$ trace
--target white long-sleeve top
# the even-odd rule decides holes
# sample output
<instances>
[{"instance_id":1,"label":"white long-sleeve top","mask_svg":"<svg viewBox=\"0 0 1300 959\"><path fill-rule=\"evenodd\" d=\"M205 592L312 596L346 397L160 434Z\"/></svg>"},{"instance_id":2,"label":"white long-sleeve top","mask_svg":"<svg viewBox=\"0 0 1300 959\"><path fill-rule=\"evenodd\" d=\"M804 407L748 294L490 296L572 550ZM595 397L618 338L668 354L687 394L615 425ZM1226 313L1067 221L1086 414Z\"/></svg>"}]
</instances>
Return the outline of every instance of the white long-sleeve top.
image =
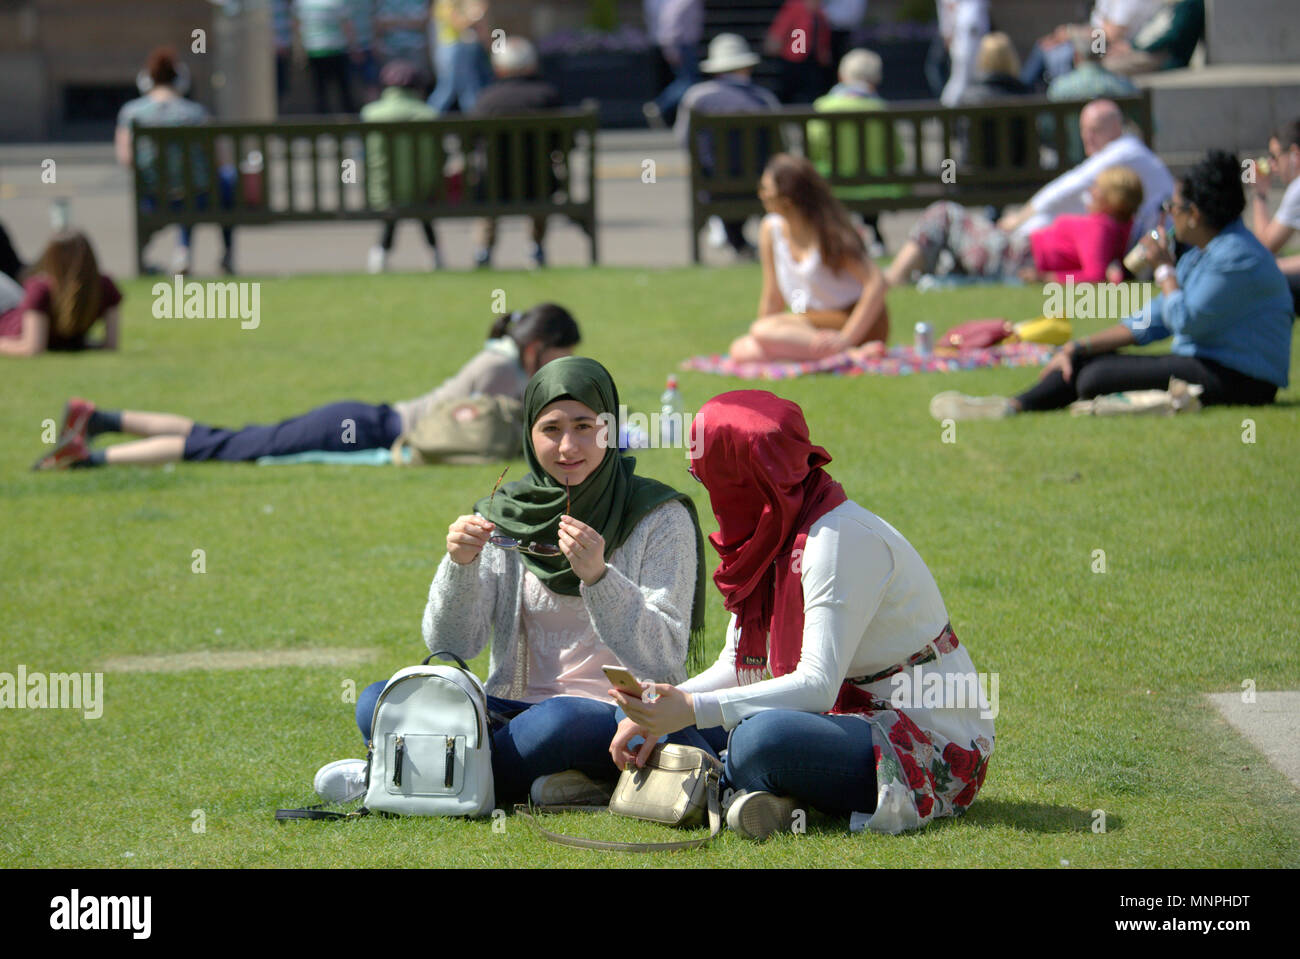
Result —
<instances>
[{"instance_id":1,"label":"white long-sleeve top","mask_svg":"<svg viewBox=\"0 0 1300 959\"><path fill-rule=\"evenodd\" d=\"M1027 235L1048 225L1058 216L1065 214L1083 214L1087 212L1085 193L1103 170L1118 165L1130 167L1138 174L1143 186L1143 202L1134 219L1130 237L1130 247L1137 242L1137 238L1154 228L1158 220L1161 204L1172 196L1173 178L1166 166L1136 135L1125 134L1103 147L1082 163L1043 186L1030 200L1036 214L1018 229L1017 234Z\"/></svg>"},{"instance_id":2,"label":"white long-sleeve top","mask_svg":"<svg viewBox=\"0 0 1300 959\"><path fill-rule=\"evenodd\" d=\"M850 500L823 515L809 530L800 573L804 594L804 632L800 661L794 672L738 687L735 666L737 635L736 616L731 618L723 651L712 666L678 687L693 694L696 724L700 728L720 726L730 729L749 716L766 709L781 708L823 713L831 708L846 677L868 675L904 661L938 636L948 622L947 610L931 573L915 549L889 523Z\"/></svg>"}]
</instances>

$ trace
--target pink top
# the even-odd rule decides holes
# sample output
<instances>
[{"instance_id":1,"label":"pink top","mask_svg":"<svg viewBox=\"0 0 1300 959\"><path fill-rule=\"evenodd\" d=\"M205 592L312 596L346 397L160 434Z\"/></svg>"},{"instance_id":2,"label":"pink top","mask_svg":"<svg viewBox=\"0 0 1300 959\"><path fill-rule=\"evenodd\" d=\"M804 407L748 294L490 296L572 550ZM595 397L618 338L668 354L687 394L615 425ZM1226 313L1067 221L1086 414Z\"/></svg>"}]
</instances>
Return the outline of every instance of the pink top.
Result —
<instances>
[{"instance_id":1,"label":"pink top","mask_svg":"<svg viewBox=\"0 0 1300 959\"><path fill-rule=\"evenodd\" d=\"M1039 271L1052 274L1055 281L1062 282L1072 275L1075 283L1096 283L1105 281L1107 268L1111 263L1122 260L1125 255L1131 223L1119 221L1106 214L1093 213L1084 215L1060 215L1048 226L1031 234L1030 241L1035 266Z\"/></svg>"},{"instance_id":2,"label":"pink top","mask_svg":"<svg viewBox=\"0 0 1300 959\"><path fill-rule=\"evenodd\" d=\"M598 638L583 597L558 594L546 588L532 572L525 569L521 620L524 640L528 650L528 683L521 700L532 704L557 695L573 695L612 703L608 693L611 684L601 668L605 665L623 665L617 656Z\"/></svg>"}]
</instances>

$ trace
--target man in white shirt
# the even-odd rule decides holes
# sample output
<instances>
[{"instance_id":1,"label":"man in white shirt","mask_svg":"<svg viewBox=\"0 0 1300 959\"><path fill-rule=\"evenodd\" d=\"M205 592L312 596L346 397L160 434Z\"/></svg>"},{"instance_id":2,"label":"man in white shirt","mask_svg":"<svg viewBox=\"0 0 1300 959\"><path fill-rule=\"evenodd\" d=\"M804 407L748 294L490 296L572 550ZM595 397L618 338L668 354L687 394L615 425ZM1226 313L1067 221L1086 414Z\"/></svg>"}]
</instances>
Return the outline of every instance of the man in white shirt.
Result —
<instances>
[{"instance_id":1,"label":"man in white shirt","mask_svg":"<svg viewBox=\"0 0 1300 959\"><path fill-rule=\"evenodd\" d=\"M1277 254L1300 228L1300 117L1286 124L1275 133L1269 142L1268 170L1257 169L1252 204L1253 232L1270 252ZM1296 302L1296 310L1300 315L1300 253L1277 258L1278 266L1287 278ZM1274 179L1285 185L1285 190L1279 209L1270 217L1267 196Z\"/></svg>"},{"instance_id":2,"label":"man in white shirt","mask_svg":"<svg viewBox=\"0 0 1300 959\"><path fill-rule=\"evenodd\" d=\"M1130 167L1138 173L1143 185L1143 203L1135 216L1130 236L1130 247L1142 235L1154 228L1159 218L1161 205L1172 196L1173 179L1164 163L1135 135L1124 132L1122 113L1113 101L1101 99L1090 102L1080 113L1080 132L1086 160L1041 188L1017 213L1004 215L997 225L1004 231L1028 234L1047 226L1057 215L1086 213L1086 192L1101 171L1113 166L1122 165Z\"/></svg>"}]
</instances>

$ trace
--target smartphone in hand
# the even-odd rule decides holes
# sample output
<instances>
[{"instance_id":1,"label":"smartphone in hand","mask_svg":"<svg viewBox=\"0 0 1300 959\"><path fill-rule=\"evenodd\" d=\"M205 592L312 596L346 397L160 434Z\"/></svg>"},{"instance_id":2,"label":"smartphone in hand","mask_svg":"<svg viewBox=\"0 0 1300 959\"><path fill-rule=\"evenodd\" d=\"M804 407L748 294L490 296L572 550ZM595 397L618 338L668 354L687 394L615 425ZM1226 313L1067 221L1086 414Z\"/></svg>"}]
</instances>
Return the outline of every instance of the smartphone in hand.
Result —
<instances>
[{"instance_id":1,"label":"smartphone in hand","mask_svg":"<svg viewBox=\"0 0 1300 959\"><path fill-rule=\"evenodd\" d=\"M643 691L640 683L630 671L623 666L603 665L602 669L613 687L629 696L640 699Z\"/></svg>"}]
</instances>

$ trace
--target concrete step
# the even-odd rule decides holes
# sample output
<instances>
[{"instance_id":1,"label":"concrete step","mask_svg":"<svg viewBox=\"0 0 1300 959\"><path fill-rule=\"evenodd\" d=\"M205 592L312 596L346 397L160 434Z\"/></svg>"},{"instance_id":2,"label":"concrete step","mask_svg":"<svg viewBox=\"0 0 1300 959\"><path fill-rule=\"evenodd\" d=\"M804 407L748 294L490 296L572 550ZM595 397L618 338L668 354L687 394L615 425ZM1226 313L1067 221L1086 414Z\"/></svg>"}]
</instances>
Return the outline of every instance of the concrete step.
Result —
<instances>
[{"instance_id":1,"label":"concrete step","mask_svg":"<svg viewBox=\"0 0 1300 959\"><path fill-rule=\"evenodd\" d=\"M1243 153L1263 150L1272 131L1284 122L1300 117L1300 66L1268 64L1244 65L1211 65L1203 67L1161 72L1134 77L1136 83L1152 91L1155 150L1163 156L1198 155L1213 147Z\"/></svg>"}]
</instances>

